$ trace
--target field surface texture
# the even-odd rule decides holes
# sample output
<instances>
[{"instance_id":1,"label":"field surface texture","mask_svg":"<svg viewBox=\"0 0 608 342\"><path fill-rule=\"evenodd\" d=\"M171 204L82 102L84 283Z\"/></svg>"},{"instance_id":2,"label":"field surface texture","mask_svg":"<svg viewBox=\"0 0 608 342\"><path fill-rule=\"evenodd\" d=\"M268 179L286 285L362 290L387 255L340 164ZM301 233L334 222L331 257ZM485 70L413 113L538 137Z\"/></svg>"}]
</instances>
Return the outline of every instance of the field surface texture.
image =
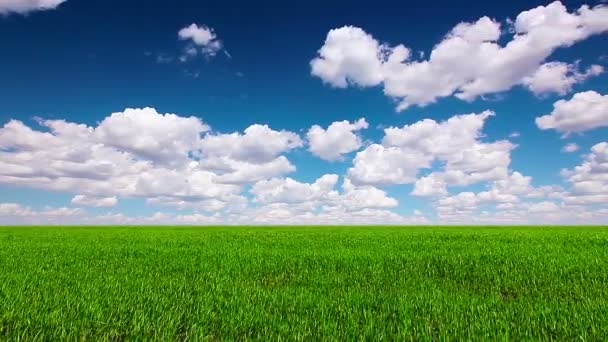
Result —
<instances>
[{"instance_id":1,"label":"field surface texture","mask_svg":"<svg viewBox=\"0 0 608 342\"><path fill-rule=\"evenodd\" d=\"M280 340L559 340L604 341L608 340L608 227L470 227L207 227L203 228L157 227L34 228L0 227L0 340Z\"/></svg>"}]
</instances>

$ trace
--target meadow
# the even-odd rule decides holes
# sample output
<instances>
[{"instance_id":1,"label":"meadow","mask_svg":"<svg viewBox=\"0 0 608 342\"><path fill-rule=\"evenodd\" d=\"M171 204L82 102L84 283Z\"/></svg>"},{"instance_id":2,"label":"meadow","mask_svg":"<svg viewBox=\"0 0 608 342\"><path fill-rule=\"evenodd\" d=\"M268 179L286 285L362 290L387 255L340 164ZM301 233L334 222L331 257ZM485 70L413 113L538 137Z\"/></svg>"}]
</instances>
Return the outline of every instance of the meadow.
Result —
<instances>
[{"instance_id":1,"label":"meadow","mask_svg":"<svg viewBox=\"0 0 608 342\"><path fill-rule=\"evenodd\" d=\"M608 340L608 227L71 227L1 227L0 232L0 340L175 340L202 341L263 339L268 340L558 340L603 341Z\"/></svg>"}]
</instances>

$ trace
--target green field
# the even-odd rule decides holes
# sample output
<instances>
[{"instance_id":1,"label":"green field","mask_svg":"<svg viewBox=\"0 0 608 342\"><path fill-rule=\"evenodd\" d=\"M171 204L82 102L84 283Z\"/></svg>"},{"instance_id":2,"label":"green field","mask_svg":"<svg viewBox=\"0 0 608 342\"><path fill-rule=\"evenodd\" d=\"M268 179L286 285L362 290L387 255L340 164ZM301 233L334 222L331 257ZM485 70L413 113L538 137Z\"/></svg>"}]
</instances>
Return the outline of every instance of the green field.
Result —
<instances>
[{"instance_id":1,"label":"green field","mask_svg":"<svg viewBox=\"0 0 608 342\"><path fill-rule=\"evenodd\" d=\"M199 228L169 227L64 227L6 227L0 229L0 340L239 340L252 339L281 340L518 340L522 339L600 341L608 340L608 227L602 227L300 227L203 227Z\"/></svg>"}]
</instances>

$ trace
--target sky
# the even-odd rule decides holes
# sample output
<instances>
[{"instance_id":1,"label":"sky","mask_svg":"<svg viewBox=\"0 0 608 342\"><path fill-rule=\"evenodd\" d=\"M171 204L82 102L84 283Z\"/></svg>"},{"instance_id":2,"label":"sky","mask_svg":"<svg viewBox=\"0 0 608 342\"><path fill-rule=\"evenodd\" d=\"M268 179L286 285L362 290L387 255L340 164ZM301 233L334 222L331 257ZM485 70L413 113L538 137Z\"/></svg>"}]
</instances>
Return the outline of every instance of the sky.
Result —
<instances>
[{"instance_id":1,"label":"sky","mask_svg":"<svg viewBox=\"0 0 608 342\"><path fill-rule=\"evenodd\" d=\"M599 1L379 1L316 1L298 2L270 1L0 0L0 224L582 224L608 224L608 6Z\"/></svg>"}]
</instances>

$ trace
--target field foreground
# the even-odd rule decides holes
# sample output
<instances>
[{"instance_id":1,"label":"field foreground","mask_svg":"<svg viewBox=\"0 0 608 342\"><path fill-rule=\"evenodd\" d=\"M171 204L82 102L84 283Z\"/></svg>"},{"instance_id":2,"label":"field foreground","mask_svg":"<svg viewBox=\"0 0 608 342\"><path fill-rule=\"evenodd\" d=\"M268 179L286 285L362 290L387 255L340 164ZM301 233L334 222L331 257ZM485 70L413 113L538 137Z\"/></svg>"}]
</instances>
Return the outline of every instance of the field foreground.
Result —
<instances>
[{"instance_id":1,"label":"field foreground","mask_svg":"<svg viewBox=\"0 0 608 342\"><path fill-rule=\"evenodd\" d=\"M28 228L0 228L0 339L49 340L130 340L134 339L189 340L241 340L245 339L294 340L431 340L439 339L500 340L540 339L598 341L608 339L608 227L539 228L515 227L212 227L202 228L162 227Z\"/></svg>"}]
</instances>

